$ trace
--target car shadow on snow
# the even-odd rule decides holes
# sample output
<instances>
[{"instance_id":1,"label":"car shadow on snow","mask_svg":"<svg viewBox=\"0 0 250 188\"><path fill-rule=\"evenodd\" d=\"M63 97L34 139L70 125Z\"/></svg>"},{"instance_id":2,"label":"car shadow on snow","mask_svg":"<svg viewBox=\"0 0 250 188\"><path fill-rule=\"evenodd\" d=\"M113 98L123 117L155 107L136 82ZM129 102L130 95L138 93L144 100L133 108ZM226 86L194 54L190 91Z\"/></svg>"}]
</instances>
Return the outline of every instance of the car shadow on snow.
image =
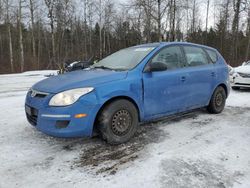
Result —
<instances>
[{"instance_id":1,"label":"car shadow on snow","mask_svg":"<svg viewBox=\"0 0 250 188\"><path fill-rule=\"evenodd\" d=\"M82 148L79 158L73 163L72 168L79 167L86 167L91 169L97 174L105 173L114 174L116 173L120 166L129 162L133 161L139 157L139 152L145 148L148 144L153 143L157 143L164 139L168 137L168 133L163 131L158 127L150 124L146 124L148 125L141 126L134 137L128 142L123 144L117 145L110 145L103 141L98 138L94 138L94 142L91 146L86 148Z\"/></svg>"},{"instance_id":2,"label":"car shadow on snow","mask_svg":"<svg viewBox=\"0 0 250 188\"><path fill-rule=\"evenodd\" d=\"M115 174L119 169L122 166L129 162L136 160L140 155L140 151L142 151L147 145L161 142L166 139L170 138L169 133L163 130L163 127L167 124L175 123L181 121L185 119L195 119L199 114L204 113L204 110L198 110L187 113L172 116L156 121L142 124L139 128L135 136L128 142L124 144L118 145L110 145L103 141L98 137L91 139L91 144L86 147L86 145L81 148L79 157L73 163L71 167L72 169L77 168L81 168L83 167L88 169L96 174ZM72 149L70 145L66 145L62 148L68 151Z\"/></svg>"}]
</instances>

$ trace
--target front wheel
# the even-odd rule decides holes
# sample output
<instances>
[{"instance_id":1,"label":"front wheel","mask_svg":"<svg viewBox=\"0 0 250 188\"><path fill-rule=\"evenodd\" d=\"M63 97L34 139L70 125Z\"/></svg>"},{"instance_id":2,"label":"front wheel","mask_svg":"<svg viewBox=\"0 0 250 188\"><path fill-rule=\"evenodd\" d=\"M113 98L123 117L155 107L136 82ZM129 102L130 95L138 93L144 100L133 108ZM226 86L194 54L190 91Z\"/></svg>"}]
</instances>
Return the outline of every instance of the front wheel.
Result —
<instances>
[{"instance_id":1,"label":"front wheel","mask_svg":"<svg viewBox=\"0 0 250 188\"><path fill-rule=\"evenodd\" d=\"M226 93L224 88L220 86L216 88L212 96L209 104L207 108L207 110L211 113L217 114L222 112L225 106L226 100Z\"/></svg>"},{"instance_id":2,"label":"front wheel","mask_svg":"<svg viewBox=\"0 0 250 188\"><path fill-rule=\"evenodd\" d=\"M113 144L120 144L126 142L131 139L134 135L137 129L138 123L138 112L134 104L127 100L121 99L112 102L106 106L104 108L101 112L98 117L98 125L97 125L103 139L107 141L108 143Z\"/></svg>"}]
</instances>

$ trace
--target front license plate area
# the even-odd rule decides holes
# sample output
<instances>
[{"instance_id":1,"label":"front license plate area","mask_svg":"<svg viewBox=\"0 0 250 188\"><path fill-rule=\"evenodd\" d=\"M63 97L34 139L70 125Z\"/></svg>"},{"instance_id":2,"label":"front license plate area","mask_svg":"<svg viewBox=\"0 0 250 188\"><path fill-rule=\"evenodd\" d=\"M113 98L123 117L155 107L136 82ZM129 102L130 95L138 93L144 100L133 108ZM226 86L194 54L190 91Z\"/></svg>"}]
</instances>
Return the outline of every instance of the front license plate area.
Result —
<instances>
[{"instance_id":1,"label":"front license plate area","mask_svg":"<svg viewBox=\"0 0 250 188\"><path fill-rule=\"evenodd\" d=\"M30 124L32 124L34 126L38 125L37 124L37 122L38 110L32 107L25 105L25 108L26 116Z\"/></svg>"},{"instance_id":2,"label":"front license plate area","mask_svg":"<svg viewBox=\"0 0 250 188\"><path fill-rule=\"evenodd\" d=\"M32 115L32 111L30 107L26 105L25 106L25 110L27 114L31 116Z\"/></svg>"}]
</instances>

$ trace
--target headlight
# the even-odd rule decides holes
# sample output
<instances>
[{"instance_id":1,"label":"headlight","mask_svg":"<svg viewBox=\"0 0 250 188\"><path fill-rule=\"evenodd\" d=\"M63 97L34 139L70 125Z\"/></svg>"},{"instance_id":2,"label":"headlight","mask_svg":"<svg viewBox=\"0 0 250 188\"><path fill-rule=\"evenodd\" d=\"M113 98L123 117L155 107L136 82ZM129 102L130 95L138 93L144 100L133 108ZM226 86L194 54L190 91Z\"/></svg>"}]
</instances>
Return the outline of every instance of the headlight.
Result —
<instances>
[{"instance_id":1,"label":"headlight","mask_svg":"<svg viewBox=\"0 0 250 188\"><path fill-rule=\"evenodd\" d=\"M65 106L70 105L74 103L82 96L92 91L93 91L94 88L92 87L88 87L86 88L79 88L65 91L57 94L52 97L49 103L50 106Z\"/></svg>"},{"instance_id":2,"label":"headlight","mask_svg":"<svg viewBox=\"0 0 250 188\"><path fill-rule=\"evenodd\" d=\"M233 70L232 68L229 72L229 75L232 76L233 76L233 75L235 72L234 68Z\"/></svg>"},{"instance_id":3,"label":"headlight","mask_svg":"<svg viewBox=\"0 0 250 188\"><path fill-rule=\"evenodd\" d=\"M233 77L239 77L240 75L236 72L234 72L233 75Z\"/></svg>"}]
</instances>

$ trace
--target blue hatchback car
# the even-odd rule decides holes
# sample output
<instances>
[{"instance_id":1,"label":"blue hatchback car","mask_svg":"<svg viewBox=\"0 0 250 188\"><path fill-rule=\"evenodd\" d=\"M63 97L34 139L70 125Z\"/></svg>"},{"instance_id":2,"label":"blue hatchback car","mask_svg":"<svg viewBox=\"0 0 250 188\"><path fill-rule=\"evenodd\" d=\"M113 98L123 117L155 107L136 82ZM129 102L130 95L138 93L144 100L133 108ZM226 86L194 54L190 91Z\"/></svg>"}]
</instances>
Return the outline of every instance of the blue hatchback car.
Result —
<instances>
[{"instance_id":1,"label":"blue hatchback car","mask_svg":"<svg viewBox=\"0 0 250 188\"><path fill-rule=\"evenodd\" d=\"M224 108L226 99L229 93L228 69L225 61L218 51L210 47L190 43L174 42L170 43L155 43L140 45L124 49L110 55L100 61L89 68L84 70L80 70L48 78L37 83L30 89L26 96L25 109L28 121L39 130L49 135L60 137L75 137L92 136L93 130L97 130L108 143L117 144L128 141L135 133L139 122L144 122L169 115L207 106L207 110L211 113L220 113Z\"/></svg>"}]
</instances>

